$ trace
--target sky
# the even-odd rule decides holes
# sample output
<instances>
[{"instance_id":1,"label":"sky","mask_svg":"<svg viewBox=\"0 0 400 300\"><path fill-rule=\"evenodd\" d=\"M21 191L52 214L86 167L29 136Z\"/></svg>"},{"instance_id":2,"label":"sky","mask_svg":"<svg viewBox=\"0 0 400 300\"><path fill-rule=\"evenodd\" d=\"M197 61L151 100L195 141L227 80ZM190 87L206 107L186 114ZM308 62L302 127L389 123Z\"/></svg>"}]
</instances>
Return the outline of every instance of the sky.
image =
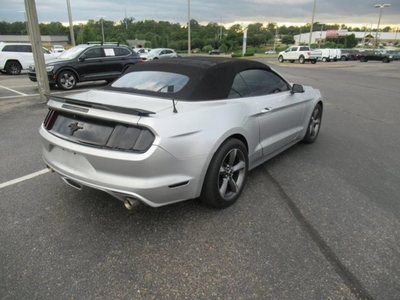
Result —
<instances>
[{"instance_id":1,"label":"sky","mask_svg":"<svg viewBox=\"0 0 400 300\"><path fill-rule=\"evenodd\" d=\"M137 21L147 20L164 21L185 25L188 19L188 5L190 1L190 17L203 25L211 22L222 24L226 27L236 24L244 25L259 22L265 24L272 22L287 26L294 25L298 26L307 23L311 23L313 11L314 0L185 0L166 0L162 1L156 0L149 1L145 0L69 0L74 24L84 23L88 20L99 20L102 16L104 20L117 22L122 20L126 17L133 18ZM316 7L314 17L314 22L329 24L345 24L349 26L368 27L376 28L379 19L380 9L374 8L375 4L392 4L389 8L382 9L380 28L387 26L400 29L400 0L383 0L386 2L378 2L374 0L316 0ZM60 22L67 26L68 20L67 0L35 0L39 23ZM0 0L0 21L12 22L25 21L24 13L25 9L24 0Z\"/></svg>"}]
</instances>

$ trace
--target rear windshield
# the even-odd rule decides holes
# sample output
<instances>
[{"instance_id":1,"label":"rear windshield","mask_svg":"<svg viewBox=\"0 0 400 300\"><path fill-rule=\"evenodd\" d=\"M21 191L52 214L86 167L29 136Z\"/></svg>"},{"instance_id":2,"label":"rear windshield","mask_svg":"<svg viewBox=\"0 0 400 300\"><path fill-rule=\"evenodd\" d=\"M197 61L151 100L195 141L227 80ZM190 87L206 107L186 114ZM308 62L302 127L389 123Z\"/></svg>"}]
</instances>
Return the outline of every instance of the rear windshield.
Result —
<instances>
[{"instance_id":1,"label":"rear windshield","mask_svg":"<svg viewBox=\"0 0 400 300\"><path fill-rule=\"evenodd\" d=\"M124 75L110 85L114 88L129 89L133 89L153 92L166 93L175 93L179 91L186 85L189 80L189 77L185 75L175 73L158 71L139 71L135 72L131 72Z\"/></svg>"}]
</instances>

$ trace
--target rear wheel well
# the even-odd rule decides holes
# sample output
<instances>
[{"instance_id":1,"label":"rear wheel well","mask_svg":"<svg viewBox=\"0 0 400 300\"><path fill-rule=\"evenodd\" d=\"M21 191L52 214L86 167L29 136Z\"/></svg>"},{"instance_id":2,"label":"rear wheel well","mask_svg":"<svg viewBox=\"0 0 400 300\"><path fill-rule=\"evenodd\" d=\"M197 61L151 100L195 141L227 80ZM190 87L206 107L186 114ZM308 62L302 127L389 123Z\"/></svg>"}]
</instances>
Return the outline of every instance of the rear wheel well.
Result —
<instances>
[{"instance_id":1,"label":"rear wheel well","mask_svg":"<svg viewBox=\"0 0 400 300\"><path fill-rule=\"evenodd\" d=\"M20 74L20 73L22 69L22 64L20 63L18 59L10 59L5 62L4 69L8 74L15 75ZM10 72L10 67L14 64L17 68L19 70L15 70L17 72L13 72L14 70L11 70Z\"/></svg>"}]
</instances>

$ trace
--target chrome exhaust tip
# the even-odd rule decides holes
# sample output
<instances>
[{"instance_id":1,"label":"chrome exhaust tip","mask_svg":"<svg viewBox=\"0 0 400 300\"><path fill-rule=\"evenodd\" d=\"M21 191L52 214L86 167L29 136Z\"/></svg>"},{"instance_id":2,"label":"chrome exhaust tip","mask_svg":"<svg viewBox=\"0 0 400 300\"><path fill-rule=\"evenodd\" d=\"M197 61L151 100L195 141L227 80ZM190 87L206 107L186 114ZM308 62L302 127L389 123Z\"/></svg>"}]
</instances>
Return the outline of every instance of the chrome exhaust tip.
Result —
<instances>
[{"instance_id":1,"label":"chrome exhaust tip","mask_svg":"<svg viewBox=\"0 0 400 300\"><path fill-rule=\"evenodd\" d=\"M140 204L139 200L133 198L127 197L126 197L123 202L125 207L129 210L132 210Z\"/></svg>"}]
</instances>

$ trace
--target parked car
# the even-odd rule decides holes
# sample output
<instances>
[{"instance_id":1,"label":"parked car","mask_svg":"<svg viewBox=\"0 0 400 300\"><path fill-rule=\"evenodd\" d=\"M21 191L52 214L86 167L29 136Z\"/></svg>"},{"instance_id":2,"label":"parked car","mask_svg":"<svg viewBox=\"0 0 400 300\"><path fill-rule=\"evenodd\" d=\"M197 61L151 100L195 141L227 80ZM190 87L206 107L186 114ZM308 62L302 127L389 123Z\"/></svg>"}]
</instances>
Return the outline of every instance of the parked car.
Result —
<instances>
[{"instance_id":1,"label":"parked car","mask_svg":"<svg viewBox=\"0 0 400 300\"><path fill-rule=\"evenodd\" d=\"M31 44L27 43L10 43L0 42L0 71L5 72L10 75L19 75L22 70L27 70L30 65L34 63L34 59ZM47 61L56 57L56 55L52 53L47 49L42 47L44 55L45 60Z\"/></svg>"},{"instance_id":2,"label":"parked car","mask_svg":"<svg viewBox=\"0 0 400 300\"><path fill-rule=\"evenodd\" d=\"M219 55L220 53L221 52L217 49L214 49L208 52L210 53L208 54L213 55Z\"/></svg>"},{"instance_id":3,"label":"parked car","mask_svg":"<svg viewBox=\"0 0 400 300\"><path fill-rule=\"evenodd\" d=\"M40 129L43 145L43 158L49 168L59 174L66 183L77 189L85 186L104 191L124 202L125 206L130 209L140 203L156 207L199 197L202 201L218 208L230 206L238 199L245 185L247 172L298 142L312 143L317 139L321 124L323 105L319 90L297 84L291 84L269 66L254 60L224 58L190 57L181 59L159 60L133 65L118 79L105 87L66 96L51 95L47 104L49 111Z\"/></svg>"},{"instance_id":4,"label":"parked car","mask_svg":"<svg viewBox=\"0 0 400 300\"><path fill-rule=\"evenodd\" d=\"M148 54L147 60L163 59L170 58L177 58L178 56L176 52L172 49L166 48L155 48L157 49L152 49Z\"/></svg>"},{"instance_id":5,"label":"parked car","mask_svg":"<svg viewBox=\"0 0 400 300\"><path fill-rule=\"evenodd\" d=\"M336 57L336 51L333 50L335 49L326 48L324 49L316 49L316 50L321 52L321 56L320 60L323 62L328 62L333 61Z\"/></svg>"},{"instance_id":6,"label":"parked car","mask_svg":"<svg viewBox=\"0 0 400 300\"><path fill-rule=\"evenodd\" d=\"M110 82L118 77L131 66L142 61L139 55L130 47L124 45L114 44L94 44L90 43L76 46L62 53L57 57L46 64L47 73L50 86L57 85L60 89L67 90L73 90L79 82L105 80ZM37 82L35 66L31 65L29 68L29 79L34 82Z\"/></svg>"},{"instance_id":7,"label":"parked car","mask_svg":"<svg viewBox=\"0 0 400 300\"><path fill-rule=\"evenodd\" d=\"M135 48L133 49L136 53L140 54L139 55L142 59L143 60L147 60L148 57L148 53L153 49L147 48Z\"/></svg>"},{"instance_id":8,"label":"parked car","mask_svg":"<svg viewBox=\"0 0 400 300\"><path fill-rule=\"evenodd\" d=\"M358 50L352 49L342 49L341 51L341 55L340 59L343 61L353 60L357 60L357 55L359 52Z\"/></svg>"},{"instance_id":9,"label":"parked car","mask_svg":"<svg viewBox=\"0 0 400 300\"><path fill-rule=\"evenodd\" d=\"M358 56L358 60L361 62L368 62L369 60L374 61L381 61L384 63L388 63L392 61L393 60L393 56L388 53L385 52L387 51L375 50L373 51L367 51L359 52Z\"/></svg>"},{"instance_id":10,"label":"parked car","mask_svg":"<svg viewBox=\"0 0 400 300\"><path fill-rule=\"evenodd\" d=\"M65 50L64 46L60 45L53 45L51 49L51 52L56 53L61 53L65 51Z\"/></svg>"},{"instance_id":11,"label":"parked car","mask_svg":"<svg viewBox=\"0 0 400 300\"><path fill-rule=\"evenodd\" d=\"M393 60L400 60L400 51L393 50L389 50L388 52L387 50L387 54L392 56Z\"/></svg>"}]
</instances>

